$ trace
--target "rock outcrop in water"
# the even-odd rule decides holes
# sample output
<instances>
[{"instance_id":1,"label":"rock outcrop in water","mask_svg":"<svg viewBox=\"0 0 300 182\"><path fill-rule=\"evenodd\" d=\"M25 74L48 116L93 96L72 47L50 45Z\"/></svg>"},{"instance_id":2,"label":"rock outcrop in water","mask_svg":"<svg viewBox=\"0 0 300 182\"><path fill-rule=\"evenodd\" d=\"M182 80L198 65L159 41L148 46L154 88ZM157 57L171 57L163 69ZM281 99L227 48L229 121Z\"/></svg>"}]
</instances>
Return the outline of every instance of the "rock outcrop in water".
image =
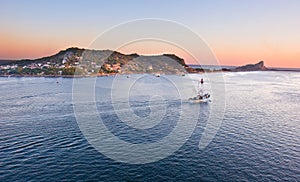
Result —
<instances>
[{"instance_id":1,"label":"rock outcrop in water","mask_svg":"<svg viewBox=\"0 0 300 182\"><path fill-rule=\"evenodd\" d=\"M259 62L255 64L248 64L244 66L237 67L231 70L232 71L238 72L241 71L267 71L268 69L268 68L264 66L264 62L262 61Z\"/></svg>"}]
</instances>

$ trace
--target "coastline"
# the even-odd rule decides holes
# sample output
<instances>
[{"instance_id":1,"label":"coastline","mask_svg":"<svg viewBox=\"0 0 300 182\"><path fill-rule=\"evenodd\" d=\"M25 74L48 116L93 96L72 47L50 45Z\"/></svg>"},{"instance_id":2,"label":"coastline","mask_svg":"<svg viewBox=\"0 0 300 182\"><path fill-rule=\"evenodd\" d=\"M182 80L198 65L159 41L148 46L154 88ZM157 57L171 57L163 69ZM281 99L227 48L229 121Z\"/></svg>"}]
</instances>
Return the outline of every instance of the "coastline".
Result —
<instances>
[{"instance_id":1,"label":"coastline","mask_svg":"<svg viewBox=\"0 0 300 182\"><path fill-rule=\"evenodd\" d=\"M125 75L127 76L135 74L133 73L129 73L124 74L120 73L112 73L108 74L100 74L82 75L29 75L25 74L19 75L6 75L0 74L0 77L35 77L54 78L80 78L99 77L114 77L117 75ZM188 74L199 74L199 75L203 74L218 73L223 72L221 73L238 72L254 72L252 71L229 71L219 70L216 70L212 71L187 73ZM300 72L300 69L297 70L297 69L292 70L288 69L271 69L263 71L259 70L255 72ZM138 73L141 74L145 74L154 75L154 77L157 73ZM161 75L175 75L177 74L171 74L159 73ZM184 75L177 75L179 76L186 76Z\"/></svg>"},{"instance_id":2,"label":"coastline","mask_svg":"<svg viewBox=\"0 0 300 182\"><path fill-rule=\"evenodd\" d=\"M117 74L102 74L86 75L31 75L23 74L21 75L0 75L0 77L37 77L54 78L76 78L93 77L103 77L114 76Z\"/></svg>"}]
</instances>

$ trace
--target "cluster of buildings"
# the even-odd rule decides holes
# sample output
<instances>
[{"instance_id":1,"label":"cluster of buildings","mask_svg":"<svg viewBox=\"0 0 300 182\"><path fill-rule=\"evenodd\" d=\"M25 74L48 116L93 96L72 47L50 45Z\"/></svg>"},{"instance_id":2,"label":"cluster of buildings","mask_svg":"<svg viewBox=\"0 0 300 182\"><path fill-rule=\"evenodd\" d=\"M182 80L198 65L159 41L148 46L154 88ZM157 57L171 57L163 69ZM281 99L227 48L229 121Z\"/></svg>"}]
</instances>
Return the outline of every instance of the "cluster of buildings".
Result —
<instances>
[{"instance_id":1,"label":"cluster of buildings","mask_svg":"<svg viewBox=\"0 0 300 182\"><path fill-rule=\"evenodd\" d=\"M18 68L18 65L17 64L14 64L10 65L0 65L0 70L7 70L14 69Z\"/></svg>"},{"instance_id":2,"label":"cluster of buildings","mask_svg":"<svg viewBox=\"0 0 300 182\"><path fill-rule=\"evenodd\" d=\"M49 74L46 70L56 70L56 72L51 72L51 74L56 74L60 75L66 73L62 70L74 69L75 68L82 71L79 73L86 74L94 74L98 73L102 74L111 73L119 73L121 70L121 64L119 63L112 64L108 63L104 63L103 65L100 65L95 62L86 62L82 63L80 62L80 58L71 60L66 58L65 57L62 61L50 62L51 61L37 62L31 62L27 64L24 64L24 62L17 64L19 63L5 65L1 65L0 68L0 72L2 75L19 74L28 74L28 70L31 74L36 74L40 75ZM32 71L35 70L39 70L38 73Z\"/></svg>"},{"instance_id":3,"label":"cluster of buildings","mask_svg":"<svg viewBox=\"0 0 300 182\"><path fill-rule=\"evenodd\" d=\"M25 63L20 64L14 63L16 64L1 65L0 68L1 71L9 74L11 71L19 69L20 70L31 69L31 70L35 69L39 69L41 70L50 68L54 68L59 69L68 68L72 67L72 65L58 64L49 62L37 63L33 63L35 62L25 65L23 64Z\"/></svg>"},{"instance_id":4,"label":"cluster of buildings","mask_svg":"<svg viewBox=\"0 0 300 182\"><path fill-rule=\"evenodd\" d=\"M110 64L106 63L105 65L104 63L102 67L101 65L102 70L106 71L107 72L113 72L117 73L121 71L121 65L120 63Z\"/></svg>"}]
</instances>

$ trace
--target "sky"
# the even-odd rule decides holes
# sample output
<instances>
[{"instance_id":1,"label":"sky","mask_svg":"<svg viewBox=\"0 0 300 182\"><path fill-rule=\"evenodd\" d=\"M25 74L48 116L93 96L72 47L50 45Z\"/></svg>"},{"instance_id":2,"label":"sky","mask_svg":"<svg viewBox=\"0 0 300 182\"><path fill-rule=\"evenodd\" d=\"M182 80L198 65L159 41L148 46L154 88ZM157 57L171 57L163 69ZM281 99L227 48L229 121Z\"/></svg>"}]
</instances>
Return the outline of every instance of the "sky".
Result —
<instances>
[{"instance_id":1,"label":"sky","mask_svg":"<svg viewBox=\"0 0 300 182\"><path fill-rule=\"evenodd\" d=\"M117 25L137 19L147 19L151 18L172 21L188 28L204 40L215 55L221 65L242 65L264 60L267 67L300 68L300 10L300 0L294 0L184 0L108 0L87 0L83 1L67 0L0 0L0 59L14 59L37 58L51 55L69 47L77 47L88 48L95 39L102 33L109 30ZM194 62L175 47L158 44L154 46L147 42L139 44L129 44L121 49L125 53L135 52L143 54L177 53L189 63ZM121 36L127 37L132 32L124 31Z\"/></svg>"}]
</instances>

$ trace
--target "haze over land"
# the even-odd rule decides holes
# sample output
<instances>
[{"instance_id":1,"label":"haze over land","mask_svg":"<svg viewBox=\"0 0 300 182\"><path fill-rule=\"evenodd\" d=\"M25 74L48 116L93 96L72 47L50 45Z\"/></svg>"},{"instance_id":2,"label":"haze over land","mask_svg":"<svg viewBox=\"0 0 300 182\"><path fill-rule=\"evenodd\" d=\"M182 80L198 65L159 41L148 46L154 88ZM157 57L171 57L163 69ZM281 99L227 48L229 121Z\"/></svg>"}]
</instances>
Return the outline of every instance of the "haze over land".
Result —
<instances>
[{"instance_id":1,"label":"haze over land","mask_svg":"<svg viewBox=\"0 0 300 182\"><path fill-rule=\"evenodd\" d=\"M56 0L48 1L39 1L33 0L19 1L2 0L0 8L1 15L0 46L0 59L19 59L28 58L33 59L54 54L60 50L73 46L88 48L92 41L101 33L118 24L136 19L153 18L170 20L188 27L204 39L216 55L222 65L242 65L260 60L264 60L269 67L300 67L300 55L299 51L300 39L300 24L298 20L300 1L296 0L283 1L279 0L269 0L237 1L231 0L209 1L205 0L195 1L162 1L154 0L149 2L134 0L128 2L119 0L107 1L96 1L96 0L76 2L70 0L60 1ZM170 46L161 47L154 44L139 44L139 46L126 46L120 51L126 54L135 52L142 55L153 54L173 53L185 59L188 64L195 63ZM128 36L131 32L124 31L123 36Z\"/></svg>"}]
</instances>

